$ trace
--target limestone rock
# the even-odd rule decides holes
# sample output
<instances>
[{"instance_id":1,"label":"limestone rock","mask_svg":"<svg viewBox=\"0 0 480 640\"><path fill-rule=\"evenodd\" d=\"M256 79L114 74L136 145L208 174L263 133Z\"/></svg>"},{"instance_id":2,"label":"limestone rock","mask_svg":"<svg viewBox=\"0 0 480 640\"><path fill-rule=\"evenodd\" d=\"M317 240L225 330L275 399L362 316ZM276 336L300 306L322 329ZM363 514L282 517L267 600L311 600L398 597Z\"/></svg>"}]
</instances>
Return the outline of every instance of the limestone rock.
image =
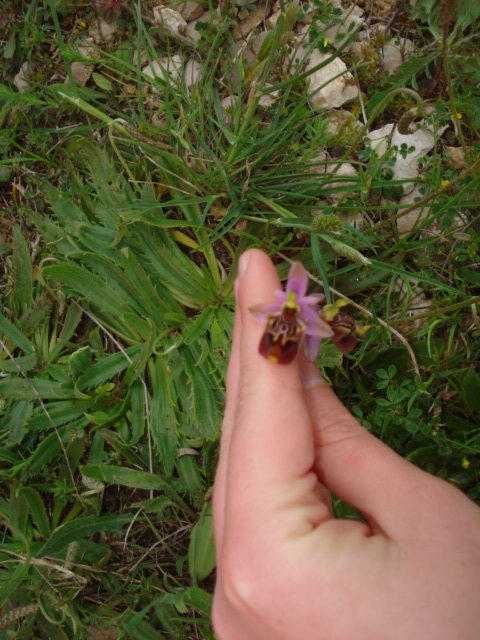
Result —
<instances>
[{"instance_id":1,"label":"limestone rock","mask_svg":"<svg viewBox=\"0 0 480 640\"><path fill-rule=\"evenodd\" d=\"M435 137L428 129L419 129L413 133L409 134L400 134L396 128L392 136L391 145L397 147L399 151L396 156L396 161L393 167L393 180L405 180L409 178L416 178L418 175L418 161L433 149L435 142ZM413 182L407 182L403 184L404 194L408 194L414 191L415 186Z\"/></svg>"},{"instance_id":2,"label":"limestone rock","mask_svg":"<svg viewBox=\"0 0 480 640\"><path fill-rule=\"evenodd\" d=\"M177 54L169 58L165 57L154 61L142 69L143 73L147 76L164 80L171 78L174 82L180 78L182 70L182 58ZM150 85L150 91L157 92L159 91Z\"/></svg>"},{"instance_id":3,"label":"limestone rock","mask_svg":"<svg viewBox=\"0 0 480 640\"><path fill-rule=\"evenodd\" d=\"M338 177L357 176L357 171L353 165L347 162L341 164L339 169L332 178L332 180ZM349 181L338 181L336 182L332 182L328 184L328 189L340 189L345 186L355 184L355 182ZM338 191L334 193L328 193L328 198L334 203L340 202L341 198L349 191ZM337 165L334 163L331 166L331 170ZM329 173L328 168L326 173Z\"/></svg>"},{"instance_id":4,"label":"limestone rock","mask_svg":"<svg viewBox=\"0 0 480 640\"><path fill-rule=\"evenodd\" d=\"M392 134L396 124L389 123L377 129L370 131L370 133L363 138L364 144L369 140L369 146L376 151L377 156L381 157L385 154L389 147L389 139Z\"/></svg>"},{"instance_id":5,"label":"limestone rock","mask_svg":"<svg viewBox=\"0 0 480 640\"><path fill-rule=\"evenodd\" d=\"M185 34L187 27L187 23L180 13L167 7L160 6L153 9L154 17L155 22L163 27L168 32L174 34Z\"/></svg>"},{"instance_id":6,"label":"limestone rock","mask_svg":"<svg viewBox=\"0 0 480 640\"><path fill-rule=\"evenodd\" d=\"M30 63L27 61L22 64L22 65L19 71L15 76L13 82L16 87L20 93L24 93L29 87L29 82L31 75Z\"/></svg>"},{"instance_id":7,"label":"limestone rock","mask_svg":"<svg viewBox=\"0 0 480 640\"><path fill-rule=\"evenodd\" d=\"M329 121L326 128L327 132L331 133L333 137L340 135L344 136L349 140L351 140L354 134L362 128L363 124L348 111L338 110L331 110L328 114Z\"/></svg>"},{"instance_id":8,"label":"limestone rock","mask_svg":"<svg viewBox=\"0 0 480 640\"><path fill-rule=\"evenodd\" d=\"M225 117L225 121L230 125L235 117L237 105L237 97L229 95L221 100L221 107Z\"/></svg>"},{"instance_id":9,"label":"limestone rock","mask_svg":"<svg viewBox=\"0 0 480 640\"><path fill-rule=\"evenodd\" d=\"M340 8L342 12L342 22L329 27L325 33L325 37L331 40L333 46L336 47L340 46L344 41L346 37L351 34L354 29L364 24L364 18L363 11L357 6L353 5L346 9L344 9L340 0L334 0L333 4L335 8Z\"/></svg>"},{"instance_id":10,"label":"limestone rock","mask_svg":"<svg viewBox=\"0 0 480 640\"><path fill-rule=\"evenodd\" d=\"M203 72L203 67L201 63L194 59L190 59L186 62L184 76L185 85L188 90L192 89L198 83L202 76Z\"/></svg>"},{"instance_id":11,"label":"limestone rock","mask_svg":"<svg viewBox=\"0 0 480 640\"><path fill-rule=\"evenodd\" d=\"M408 57L416 49L410 40L401 40L393 41L392 41L384 45L382 50L383 66L385 70L392 74L399 68Z\"/></svg>"},{"instance_id":12,"label":"limestone rock","mask_svg":"<svg viewBox=\"0 0 480 640\"><path fill-rule=\"evenodd\" d=\"M258 110L263 111L265 110L276 102L276 98L278 98L280 94L280 90L276 90L267 94L263 94L260 98L257 107ZM264 88L267 88L274 85L266 83Z\"/></svg>"},{"instance_id":13,"label":"limestone rock","mask_svg":"<svg viewBox=\"0 0 480 640\"><path fill-rule=\"evenodd\" d=\"M344 180L335 182L335 178L341 177L356 176L358 172L351 163L343 162L335 174L331 178L332 181L325 181L326 189L329 191L325 195L331 203L336 203L345 195L346 191L337 191L334 193L330 193L330 189L339 189L344 186L354 184L352 181ZM337 165L337 161L330 159L328 152L322 151L308 161L313 173L324 174L330 174Z\"/></svg>"},{"instance_id":14,"label":"limestone rock","mask_svg":"<svg viewBox=\"0 0 480 640\"><path fill-rule=\"evenodd\" d=\"M204 9L201 3L193 0L186 0L179 8L182 16L187 23L198 18L203 15Z\"/></svg>"},{"instance_id":15,"label":"limestone rock","mask_svg":"<svg viewBox=\"0 0 480 640\"><path fill-rule=\"evenodd\" d=\"M75 82L78 87L85 87L88 81L92 75L94 70L94 65L89 65L78 61L74 61L71 65L71 69Z\"/></svg>"},{"instance_id":16,"label":"limestone rock","mask_svg":"<svg viewBox=\"0 0 480 640\"><path fill-rule=\"evenodd\" d=\"M341 107L344 104L353 100L358 97L358 89L355 80L350 72L348 72L345 64L340 58L336 58L324 67L311 74L308 78L308 93L310 101L316 108L328 110ZM317 50L311 54L306 67L307 71L312 69L329 58L331 55L322 53Z\"/></svg>"},{"instance_id":17,"label":"limestone rock","mask_svg":"<svg viewBox=\"0 0 480 640\"><path fill-rule=\"evenodd\" d=\"M375 18L380 18L384 20L388 20L393 14L396 9L397 5L397 0L373 0L373 9L372 13Z\"/></svg>"},{"instance_id":18,"label":"limestone rock","mask_svg":"<svg viewBox=\"0 0 480 640\"><path fill-rule=\"evenodd\" d=\"M452 168L456 170L460 170L464 169L467 165L464 152L461 147L456 147L446 146L445 149L448 159L449 164Z\"/></svg>"},{"instance_id":19,"label":"limestone rock","mask_svg":"<svg viewBox=\"0 0 480 640\"><path fill-rule=\"evenodd\" d=\"M188 22L185 33L196 45L200 39L202 34L196 27L199 22L207 24L211 22L211 15L210 11L205 11L207 12L203 12L201 16Z\"/></svg>"},{"instance_id":20,"label":"limestone rock","mask_svg":"<svg viewBox=\"0 0 480 640\"><path fill-rule=\"evenodd\" d=\"M254 9L255 10L250 11L247 18L240 21L236 30L235 37L239 36L244 38L257 28L267 17L267 5L261 4Z\"/></svg>"},{"instance_id":21,"label":"limestone rock","mask_svg":"<svg viewBox=\"0 0 480 640\"><path fill-rule=\"evenodd\" d=\"M97 21L97 26L90 30L89 34L97 44L104 42L108 42L112 39L114 35L118 30L118 26L116 22L108 22L101 18Z\"/></svg>"},{"instance_id":22,"label":"limestone rock","mask_svg":"<svg viewBox=\"0 0 480 640\"><path fill-rule=\"evenodd\" d=\"M421 224L428 216L430 212L430 207L428 204L424 206L416 208L404 216L397 218L397 227L400 238L408 233L417 225ZM401 208L406 208L423 198L425 194L420 192L425 190L425 185L414 184L412 190L400 199L399 204L404 206ZM403 209L399 209L400 213Z\"/></svg>"}]
</instances>

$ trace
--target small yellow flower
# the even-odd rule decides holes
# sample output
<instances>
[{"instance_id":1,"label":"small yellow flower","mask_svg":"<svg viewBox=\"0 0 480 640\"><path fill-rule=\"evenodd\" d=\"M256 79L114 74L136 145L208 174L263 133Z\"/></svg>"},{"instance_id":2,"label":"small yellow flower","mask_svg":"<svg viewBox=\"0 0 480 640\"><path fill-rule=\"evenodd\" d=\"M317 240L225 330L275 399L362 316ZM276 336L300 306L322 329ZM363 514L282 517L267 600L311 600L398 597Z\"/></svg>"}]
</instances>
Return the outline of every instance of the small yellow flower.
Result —
<instances>
[{"instance_id":1,"label":"small yellow flower","mask_svg":"<svg viewBox=\"0 0 480 640\"><path fill-rule=\"evenodd\" d=\"M325 37L323 42L323 46L326 48L329 47L332 43L331 39L327 37Z\"/></svg>"},{"instance_id":2,"label":"small yellow flower","mask_svg":"<svg viewBox=\"0 0 480 640\"><path fill-rule=\"evenodd\" d=\"M449 183L450 185L450 180L446 179L442 179L441 182L441 184L442 188L446 187Z\"/></svg>"},{"instance_id":3,"label":"small yellow flower","mask_svg":"<svg viewBox=\"0 0 480 640\"><path fill-rule=\"evenodd\" d=\"M457 119L460 119L458 120L462 119L462 114L458 112L457 115Z\"/></svg>"},{"instance_id":4,"label":"small yellow flower","mask_svg":"<svg viewBox=\"0 0 480 640\"><path fill-rule=\"evenodd\" d=\"M470 464L470 463L466 457L464 457L462 461L462 466L466 471L469 468Z\"/></svg>"}]
</instances>

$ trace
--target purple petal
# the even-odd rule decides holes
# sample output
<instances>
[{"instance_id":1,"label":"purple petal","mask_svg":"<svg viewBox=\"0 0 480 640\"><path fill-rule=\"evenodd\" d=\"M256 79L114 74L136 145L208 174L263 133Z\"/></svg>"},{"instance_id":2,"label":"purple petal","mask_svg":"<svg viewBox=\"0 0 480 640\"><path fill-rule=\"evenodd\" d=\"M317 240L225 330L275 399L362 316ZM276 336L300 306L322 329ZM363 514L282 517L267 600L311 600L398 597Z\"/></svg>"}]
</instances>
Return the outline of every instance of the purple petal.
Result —
<instances>
[{"instance_id":1,"label":"purple petal","mask_svg":"<svg viewBox=\"0 0 480 640\"><path fill-rule=\"evenodd\" d=\"M260 322L265 323L267 319L267 314L277 313L281 312L282 306L282 301L274 301L276 302L265 303L259 304L249 308L249 310Z\"/></svg>"},{"instance_id":2,"label":"purple petal","mask_svg":"<svg viewBox=\"0 0 480 640\"><path fill-rule=\"evenodd\" d=\"M277 300L281 301L282 303L287 301L288 299L288 294L282 290L275 290L274 293L277 298Z\"/></svg>"},{"instance_id":3,"label":"purple petal","mask_svg":"<svg viewBox=\"0 0 480 640\"><path fill-rule=\"evenodd\" d=\"M309 307L303 307L299 317L304 323L306 327L306 333L315 336L322 338L323 337L331 337L334 333L329 324L323 320L313 308Z\"/></svg>"},{"instance_id":4,"label":"purple petal","mask_svg":"<svg viewBox=\"0 0 480 640\"><path fill-rule=\"evenodd\" d=\"M297 300L297 302L300 306L304 305L315 306L325 301L325 294L310 294L312 295L305 296Z\"/></svg>"},{"instance_id":5,"label":"purple petal","mask_svg":"<svg viewBox=\"0 0 480 640\"><path fill-rule=\"evenodd\" d=\"M319 349L321 343L321 339L322 338L310 335L306 335L303 342L303 350L307 359L311 362L315 362L318 355Z\"/></svg>"},{"instance_id":6,"label":"purple petal","mask_svg":"<svg viewBox=\"0 0 480 640\"><path fill-rule=\"evenodd\" d=\"M305 296L308 286L308 276L306 271L300 262L294 262L290 269L287 282L286 289L287 294L291 292L295 292L298 298L302 298Z\"/></svg>"}]
</instances>

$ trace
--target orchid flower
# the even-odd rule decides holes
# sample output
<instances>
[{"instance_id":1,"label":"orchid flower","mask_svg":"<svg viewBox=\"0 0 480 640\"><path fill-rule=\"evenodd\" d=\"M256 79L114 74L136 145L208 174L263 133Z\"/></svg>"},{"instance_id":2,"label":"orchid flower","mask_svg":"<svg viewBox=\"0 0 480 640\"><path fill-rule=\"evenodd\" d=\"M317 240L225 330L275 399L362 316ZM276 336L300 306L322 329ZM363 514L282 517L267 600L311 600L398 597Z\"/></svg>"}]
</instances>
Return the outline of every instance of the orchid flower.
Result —
<instances>
[{"instance_id":1,"label":"orchid flower","mask_svg":"<svg viewBox=\"0 0 480 640\"><path fill-rule=\"evenodd\" d=\"M260 354L272 361L281 364L287 364L293 361L301 345L308 360L313 362L317 357L322 338L330 337L335 335L328 322L320 316L320 303L325 300L325 296L321 294L306 295L308 284L308 275L301 262L295 262L290 269L285 292L280 290L275 291L276 301L254 306L250 310L260 321L266 324L265 331L260 342L259 349Z\"/></svg>"}]
</instances>

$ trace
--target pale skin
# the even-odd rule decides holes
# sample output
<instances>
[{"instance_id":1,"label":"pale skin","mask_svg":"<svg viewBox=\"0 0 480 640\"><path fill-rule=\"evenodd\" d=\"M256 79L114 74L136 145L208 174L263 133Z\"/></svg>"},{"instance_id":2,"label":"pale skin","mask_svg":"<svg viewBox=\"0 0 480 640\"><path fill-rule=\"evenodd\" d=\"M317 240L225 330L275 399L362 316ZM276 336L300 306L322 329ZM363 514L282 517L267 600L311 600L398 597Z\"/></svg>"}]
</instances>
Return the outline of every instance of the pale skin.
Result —
<instances>
[{"instance_id":1,"label":"pale skin","mask_svg":"<svg viewBox=\"0 0 480 640\"><path fill-rule=\"evenodd\" d=\"M274 300L274 290L281 288L275 269L265 253L252 249L240 259L233 343L227 378L227 395L220 458L214 489L214 525L217 553L217 579L213 608L213 625L219 640L477 640L480 636L480 509L453 486L409 464L366 430L350 414L321 377L316 367L300 357L288 365L273 364L257 353L263 329L247 310L253 305ZM333 519L329 497L330 491L361 511L367 523Z\"/></svg>"}]
</instances>

